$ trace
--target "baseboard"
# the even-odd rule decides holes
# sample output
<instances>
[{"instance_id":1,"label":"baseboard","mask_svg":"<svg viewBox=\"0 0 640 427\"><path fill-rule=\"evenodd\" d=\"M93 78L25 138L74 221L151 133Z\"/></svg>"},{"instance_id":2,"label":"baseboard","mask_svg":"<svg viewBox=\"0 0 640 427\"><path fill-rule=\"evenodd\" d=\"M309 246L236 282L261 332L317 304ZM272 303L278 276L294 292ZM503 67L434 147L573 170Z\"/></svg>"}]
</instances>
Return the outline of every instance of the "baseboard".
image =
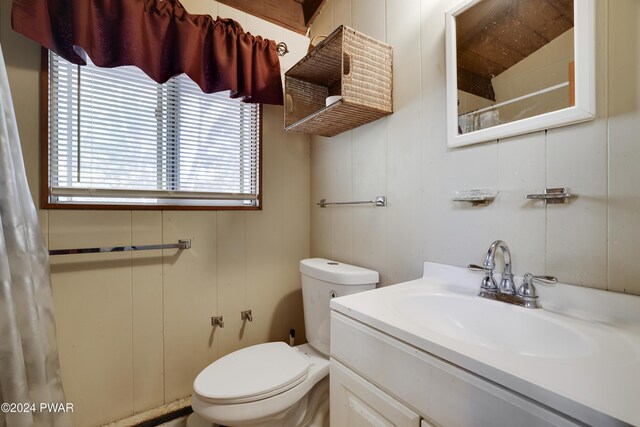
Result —
<instances>
[{"instance_id":1,"label":"baseboard","mask_svg":"<svg viewBox=\"0 0 640 427\"><path fill-rule=\"evenodd\" d=\"M158 425L189 414L192 412L190 396L188 397L138 414L101 426L104 427L153 427Z\"/></svg>"}]
</instances>

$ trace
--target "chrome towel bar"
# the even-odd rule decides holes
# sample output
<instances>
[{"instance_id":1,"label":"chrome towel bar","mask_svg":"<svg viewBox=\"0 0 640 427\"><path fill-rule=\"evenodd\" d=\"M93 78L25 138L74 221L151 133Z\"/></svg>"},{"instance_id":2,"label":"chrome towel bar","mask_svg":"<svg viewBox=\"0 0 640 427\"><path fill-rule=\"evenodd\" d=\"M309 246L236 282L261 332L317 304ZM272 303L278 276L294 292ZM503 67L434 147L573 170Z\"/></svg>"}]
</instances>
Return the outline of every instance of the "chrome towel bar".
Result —
<instances>
[{"instance_id":1,"label":"chrome towel bar","mask_svg":"<svg viewBox=\"0 0 640 427\"><path fill-rule=\"evenodd\" d=\"M351 205L368 204L372 204L378 207L386 207L386 196L376 196L374 200L364 201L339 202L327 202L326 199L322 199L316 204L322 208L331 205Z\"/></svg>"},{"instance_id":2,"label":"chrome towel bar","mask_svg":"<svg viewBox=\"0 0 640 427\"><path fill-rule=\"evenodd\" d=\"M63 255L76 254L99 253L117 252L136 251L148 250L171 249L191 249L191 240L179 240L178 243L169 244L147 245L133 245L127 246L105 247L70 249L49 250L49 255Z\"/></svg>"}]
</instances>

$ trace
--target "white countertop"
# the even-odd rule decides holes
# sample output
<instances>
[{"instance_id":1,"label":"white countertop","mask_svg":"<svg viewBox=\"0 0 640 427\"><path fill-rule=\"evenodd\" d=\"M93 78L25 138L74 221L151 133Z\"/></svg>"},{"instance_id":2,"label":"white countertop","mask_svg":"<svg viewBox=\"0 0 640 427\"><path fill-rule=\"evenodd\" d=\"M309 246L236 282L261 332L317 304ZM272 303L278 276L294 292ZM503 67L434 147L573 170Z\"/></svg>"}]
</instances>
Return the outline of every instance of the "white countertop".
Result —
<instances>
[{"instance_id":1,"label":"white countertop","mask_svg":"<svg viewBox=\"0 0 640 427\"><path fill-rule=\"evenodd\" d=\"M537 286L543 309L533 310L500 302L477 298L500 317L500 313L522 315L516 310L532 310L525 315L535 316L552 326L556 324L571 331L589 346L584 349L576 349L573 356L569 347L563 350L567 355L556 357L552 351L544 357L530 356L497 349L441 333L416 320L421 314L418 302L409 313L399 311L395 302L402 298L407 300L419 295L453 295L474 297L477 293L482 275L463 268L425 262L423 278L366 292L334 299L330 302L332 309L414 346L590 425L640 425L640 297L562 284ZM543 331L539 330L531 334L532 339Z\"/></svg>"}]
</instances>

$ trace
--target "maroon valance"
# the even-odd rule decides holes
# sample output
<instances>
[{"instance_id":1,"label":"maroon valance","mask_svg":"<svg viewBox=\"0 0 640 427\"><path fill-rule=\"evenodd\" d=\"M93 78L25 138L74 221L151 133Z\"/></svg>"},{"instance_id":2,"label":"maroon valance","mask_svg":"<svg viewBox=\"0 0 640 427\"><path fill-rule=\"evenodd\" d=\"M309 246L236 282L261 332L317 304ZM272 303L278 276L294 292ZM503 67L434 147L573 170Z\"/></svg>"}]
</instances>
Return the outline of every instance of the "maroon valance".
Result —
<instances>
[{"instance_id":1,"label":"maroon valance","mask_svg":"<svg viewBox=\"0 0 640 427\"><path fill-rule=\"evenodd\" d=\"M229 19L213 19L210 15L190 15L177 0L13 0L12 25L14 30L39 43L72 63L86 65L84 54L88 55L94 64L101 67L114 67L134 64L157 82L163 83L173 76L185 73L207 93L230 90L233 97L243 98L246 102L282 105L283 101L280 67L275 42L245 33L239 24Z\"/></svg>"}]
</instances>

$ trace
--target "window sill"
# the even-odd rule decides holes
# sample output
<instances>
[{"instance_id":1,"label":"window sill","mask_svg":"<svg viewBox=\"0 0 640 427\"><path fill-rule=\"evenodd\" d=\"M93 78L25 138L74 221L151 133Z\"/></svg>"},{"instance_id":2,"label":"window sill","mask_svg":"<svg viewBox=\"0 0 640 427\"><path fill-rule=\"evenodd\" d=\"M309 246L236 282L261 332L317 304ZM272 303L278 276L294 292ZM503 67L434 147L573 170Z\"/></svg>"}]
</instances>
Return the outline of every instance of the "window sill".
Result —
<instances>
[{"instance_id":1,"label":"window sill","mask_svg":"<svg viewBox=\"0 0 640 427\"><path fill-rule=\"evenodd\" d=\"M163 205L111 204L93 204L71 203L51 203L42 201L41 205L41 209L48 210L127 210L164 211L171 211L182 210L180 211L231 210L258 211L262 211L262 206L231 206L177 205Z\"/></svg>"}]
</instances>

